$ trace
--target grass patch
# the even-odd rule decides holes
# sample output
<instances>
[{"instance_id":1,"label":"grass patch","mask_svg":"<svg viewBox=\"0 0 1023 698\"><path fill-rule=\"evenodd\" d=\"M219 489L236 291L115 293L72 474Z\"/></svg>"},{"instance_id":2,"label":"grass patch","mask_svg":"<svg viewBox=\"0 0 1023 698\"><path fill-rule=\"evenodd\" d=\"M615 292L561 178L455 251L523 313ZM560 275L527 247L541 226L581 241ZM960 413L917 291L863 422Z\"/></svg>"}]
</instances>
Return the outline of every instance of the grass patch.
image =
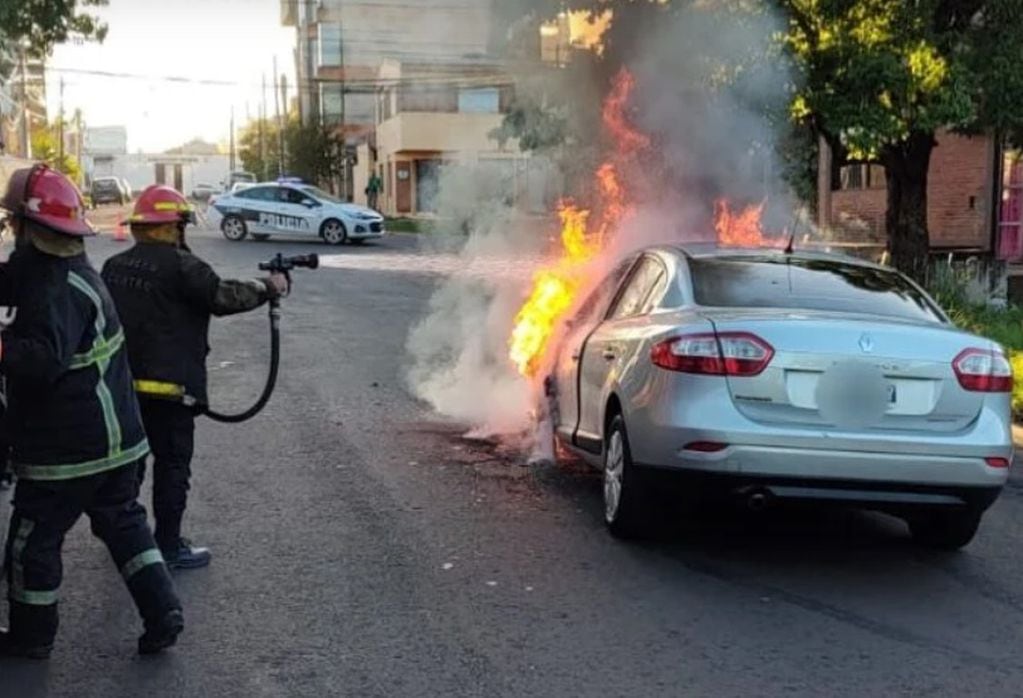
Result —
<instances>
[{"instance_id":1,"label":"grass patch","mask_svg":"<svg viewBox=\"0 0 1023 698\"><path fill-rule=\"evenodd\" d=\"M409 233L428 233L433 231L436 224L430 221L408 218L388 218L385 223L386 228L388 232Z\"/></svg>"}]
</instances>

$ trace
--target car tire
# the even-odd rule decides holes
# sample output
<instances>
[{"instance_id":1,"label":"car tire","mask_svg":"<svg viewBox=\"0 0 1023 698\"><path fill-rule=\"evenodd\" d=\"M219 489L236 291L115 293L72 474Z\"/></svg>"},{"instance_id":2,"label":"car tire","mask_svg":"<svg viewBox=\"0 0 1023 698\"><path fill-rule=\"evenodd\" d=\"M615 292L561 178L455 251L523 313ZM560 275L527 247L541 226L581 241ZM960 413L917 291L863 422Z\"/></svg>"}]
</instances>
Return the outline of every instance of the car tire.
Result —
<instances>
[{"instance_id":1,"label":"car tire","mask_svg":"<svg viewBox=\"0 0 1023 698\"><path fill-rule=\"evenodd\" d=\"M233 242L238 242L243 240L247 237L248 233L247 227L244 220L238 216L234 215L228 215L223 220L221 224L221 230L225 238Z\"/></svg>"},{"instance_id":2,"label":"car tire","mask_svg":"<svg viewBox=\"0 0 1023 698\"><path fill-rule=\"evenodd\" d=\"M270 234L259 234L253 233L252 236L255 241L262 242L270 239Z\"/></svg>"},{"instance_id":3,"label":"car tire","mask_svg":"<svg viewBox=\"0 0 1023 698\"><path fill-rule=\"evenodd\" d=\"M641 538L649 533L648 496L640 474L632 461L625 421L621 415L616 415L610 422L605 438L604 451L604 494L605 522L612 536L622 538Z\"/></svg>"},{"instance_id":4,"label":"car tire","mask_svg":"<svg viewBox=\"0 0 1023 698\"><path fill-rule=\"evenodd\" d=\"M972 509L937 511L910 517L908 523L915 542L922 546L934 549L950 551L957 550L969 544L975 536L982 518L982 512Z\"/></svg>"},{"instance_id":5,"label":"car tire","mask_svg":"<svg viewBox=\"0 0 1023 698\"><path fill-rule=\"evenodd\" d=\"M340 245L345 243L348 238L347 230L342 222L336 219L329 219L321 225L320 235L327 244L334 245Z\"/></svg>"}]
</instances>

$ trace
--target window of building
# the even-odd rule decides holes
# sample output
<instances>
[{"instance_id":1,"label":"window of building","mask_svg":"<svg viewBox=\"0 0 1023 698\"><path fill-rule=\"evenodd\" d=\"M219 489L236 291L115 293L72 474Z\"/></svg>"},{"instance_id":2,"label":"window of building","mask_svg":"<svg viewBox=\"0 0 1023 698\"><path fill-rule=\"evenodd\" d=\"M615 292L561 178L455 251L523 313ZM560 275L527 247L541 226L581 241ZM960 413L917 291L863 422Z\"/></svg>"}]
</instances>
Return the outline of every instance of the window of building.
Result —
<instances>
[{"instance_id":1,"label":"window of building","mask_svg":"<svg viewBox=\"0 0 1023 698\"><path fill-rule=\"evenodd\" d=\"M400 90L398 112L454 112L458 110L458 93L455 88L447 87L425 86L410 85Z\"/></svg>"},{"instance_id":2,"label":"window of building","mask_svg":"<svg viewBox=\"0 0 1023 698\"><path fill-rule=\"evenodd\" d=\"M320 83L319 88L319 96L321 121L325 125L332 126L341 124L345 116L344 111L342 86L338 83Z\"/></svg>"},{"instance_id":3,"label":"window of building","mask_svg":"<svg viewBox=\"0 0 1023 698\"><path fill-rule=\"evenodd\" d=\"M883 166L874 164L854 164L841 167L839 173L839 190L885 189L886 183Z\"/></svg>"},{"instance_id":4,"label":"window of building","mask_svg":"<svg viewBox=\"0 0 1023 698\"><path fill-rule=\"evenodd\" d=\"M359 93L348 92L345 98L345 121L350 124L372 124L374 119L374 94L365 92Z\"/></svg>"},{"instance_id":5,"label":"window of building","mask_svg":"<svg viewBox=\"0 0 1023 698\"><path fill-rule=\"evenodd\" d=\"M498 113L500 109L500 90L496 88L470 88L468 89L460 89L458 93L458 111L462 113Z\"/></svg>"},{"instance_id":6,"label":"window of building","mask_svg":"<svg viewBox=\"0 0 1023 698\"><path fill-rule=\"evenodd\" d=\"M1002 170L1002 183L998 217L999 223L999 258L1004 259L1018 259L1023 257L1023 149L1005 151Z\"/></svg>"},{"instance_id":7,"label":"window of building","mask_svg":"<svg viewBox=\"0 0 1023 698\"><path fill-rule=\"evenodd\" d=\"M342 38L341 25L337 23L321 22L318 26L319 59L318 67L336 67L342 65Z\"/></svg>"}]
</instances>

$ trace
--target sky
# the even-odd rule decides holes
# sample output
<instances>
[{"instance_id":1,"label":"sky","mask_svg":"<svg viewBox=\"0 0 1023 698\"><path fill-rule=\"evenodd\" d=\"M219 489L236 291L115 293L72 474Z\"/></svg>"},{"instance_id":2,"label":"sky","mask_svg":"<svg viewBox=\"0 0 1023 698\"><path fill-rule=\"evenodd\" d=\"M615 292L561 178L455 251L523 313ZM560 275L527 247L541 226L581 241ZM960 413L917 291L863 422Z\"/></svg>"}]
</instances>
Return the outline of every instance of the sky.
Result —
<instances>
[{"instance_id":1,"label":"sky","mask_svg":"<svg viewBox=\"0 0 1023 698\"><path fill-rule=\"evenodd\" d=\"M56 47L48 63L47 98L51 118L58 114L60 97L59 78L64 77L64 108L68 119L80 107L86 126L126 126L129 151L160 152L199 137L212 142L227 142L233 105L238 127L246 121L246 109L253 118L258 114L263 73L272 85L273 61L276 54L279 73L286 73L293 87L295 29L280 26L280 0L174 0L168 3L151 0L111 0L107 8L90 8L109 24L109 32L103 44L67 44ZM228 86L162 80L160 76L229 82ZM146 76L140 79L85 74L72 71L99 71ZM274 109L272 89L266 90L269 113Z\"/></svg>"}]
</instances>

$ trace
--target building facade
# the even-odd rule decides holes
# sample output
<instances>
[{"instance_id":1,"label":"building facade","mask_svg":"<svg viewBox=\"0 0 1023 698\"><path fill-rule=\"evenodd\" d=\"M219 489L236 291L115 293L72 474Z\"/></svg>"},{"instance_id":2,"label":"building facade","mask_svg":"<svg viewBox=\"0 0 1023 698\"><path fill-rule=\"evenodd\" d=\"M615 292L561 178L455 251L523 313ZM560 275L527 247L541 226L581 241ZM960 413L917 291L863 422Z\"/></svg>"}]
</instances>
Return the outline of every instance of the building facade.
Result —
<instances>
[{"instance_id":1,"label":"building facade","mask_svg":"<svg viewBox=\"0 0 1023 698\"><path fill-rule=\"evenodd\" d=\"M484 62L447 64L402 62L392 59L381 66L376 102L375 139L360 150L355 178L357 202L365 199L365 183L374 171L384 184L378 205L385 214L393 216L419 216L436 214L440 180L446 168L472 168L483 176L500 178L510 201L531 209L545 206L547 175L542 161L523 154L514 140L501 145L489 135L500 126L513 98L514 85L508 74L497 64Z\"/></svg>"},{"instance_id":2,"label":"building facade","mask_svg":"<svg viewBox=\"0 0 1023 698\"><path fill-rule=\"evenodd\" d=\"M1020 233L1020 191L1023 181L1018 150L1003 146L989 135L967 136L941 132L932 154L928 180L928 224L931 248L937 251L993 252L1004 259L1023 258L1023 237ZM887 195L884 168L876 164L861 164L832 168L826 148L822 148L820 167L822 176L818 193L820 222L823 227L834 230L848 238L876 241L880 244L884 242Z\"/></svg>"}]
</instances>

